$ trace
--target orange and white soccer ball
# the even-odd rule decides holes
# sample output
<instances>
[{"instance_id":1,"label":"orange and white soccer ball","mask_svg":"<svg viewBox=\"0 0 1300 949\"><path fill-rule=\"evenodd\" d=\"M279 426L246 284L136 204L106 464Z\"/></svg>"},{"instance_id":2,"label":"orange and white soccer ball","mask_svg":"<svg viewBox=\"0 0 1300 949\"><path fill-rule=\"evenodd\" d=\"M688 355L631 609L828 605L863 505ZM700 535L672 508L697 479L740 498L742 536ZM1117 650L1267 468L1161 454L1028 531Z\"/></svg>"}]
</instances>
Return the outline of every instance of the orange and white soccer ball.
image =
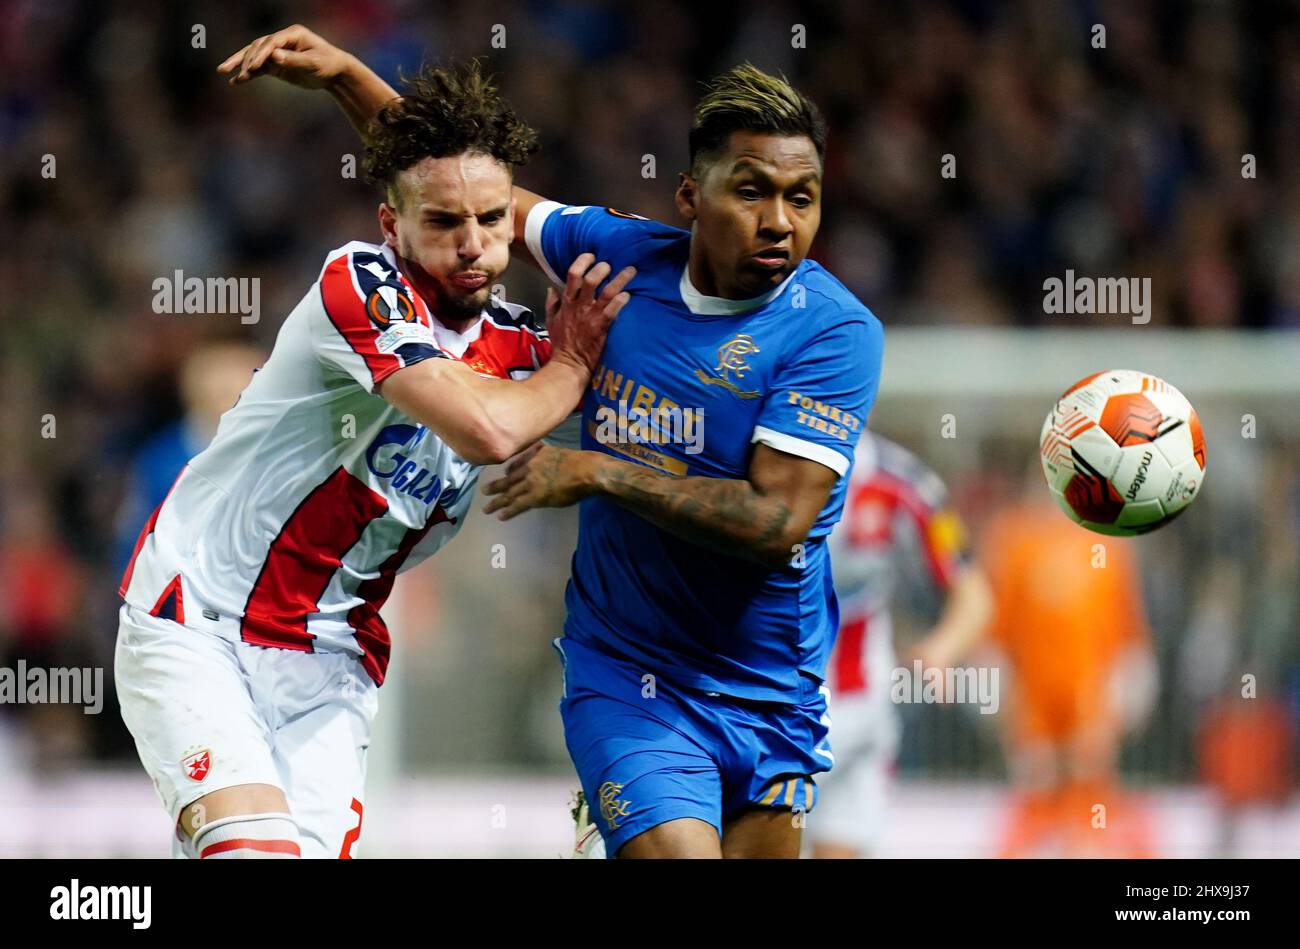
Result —
<instances>
[{"instance_id":1,"label":"orange and white soccer ball","mask_svg":"<svg viewBox=\"0 0 1300 949\"><path fill-rule=\"evenodd\" d=\"M1132 370L1104 370L1080 380L1063 393L1044 423L1040 441L1041 463L1052 495L1068 516L1088 529L1104 534L1125 536L1148 532L1166 523L1191 504L1204 482L1206 453L1201 424L1192 405L1174 386L1152 375Z\"/></svg>"}]
</instances>

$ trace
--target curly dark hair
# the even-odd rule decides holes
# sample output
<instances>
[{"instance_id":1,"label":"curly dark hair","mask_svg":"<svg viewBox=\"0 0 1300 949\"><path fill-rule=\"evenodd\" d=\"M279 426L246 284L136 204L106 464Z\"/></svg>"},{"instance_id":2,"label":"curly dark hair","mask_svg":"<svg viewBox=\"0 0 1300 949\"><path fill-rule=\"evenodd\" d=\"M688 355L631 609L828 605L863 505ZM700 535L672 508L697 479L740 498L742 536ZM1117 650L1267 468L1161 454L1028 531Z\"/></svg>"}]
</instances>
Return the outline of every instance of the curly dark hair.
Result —
<instances>
[{"instance_id":1,"label":"curly dark hair","mask_svg":"<svg viewBox=\"0 0 1300 949\"><path fill-rule=\"evenodd\" d=\"M484 153L513 168L524 163L539 148L537 132L520 119L499 92L491 76L484 75L479 59L439 67L425 66L416 76L402 79L403 96L385 106L368 126L363 168L367 181L382 184L395 199L394 183L397 174L427 157L441 158L471 151Z\"/></svg>"}]
</instances>

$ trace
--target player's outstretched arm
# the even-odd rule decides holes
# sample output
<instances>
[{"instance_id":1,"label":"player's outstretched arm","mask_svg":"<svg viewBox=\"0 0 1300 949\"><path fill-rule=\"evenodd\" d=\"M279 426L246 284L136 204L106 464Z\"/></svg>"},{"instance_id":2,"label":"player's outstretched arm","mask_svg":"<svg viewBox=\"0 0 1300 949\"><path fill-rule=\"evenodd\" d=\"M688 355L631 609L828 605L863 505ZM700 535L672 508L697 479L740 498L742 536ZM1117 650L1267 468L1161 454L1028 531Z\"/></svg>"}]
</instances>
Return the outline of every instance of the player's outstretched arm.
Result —
<instances>
[{"instance_id":1,"label":"player's outstretched arm","mask_svg":"<svg viewBox=\"0 0 1300 949\"><path fill-rule=\"evenodd\" d=\"M963 566L949 589L942 614L933 628L911 651L912 658L920 659L924 666L947 667L961 662L984 636L993 612L993 594L987 578L978 566L971 564Z\"/></svg>"},{"instance_id":2,"label":"player's outstretched arm","mask_svg":"<svg viewBox=\"0 0 1300 949\"><path fill-rule=\"evenodd\" d=\"M751 560L773 569L788 564L806 539L839 476L822 464L757 444L746 480L699 477L676 478L593 451L572 451L539 445L512 462L505 476L486 486L485 493L494 496L484 510L488 513L499 512L503 521L531 508L566 506L588 496L603 495L673 534L719 552Z\"/></svg>"},{"instance_id":3,"label":"player's outstretched arm","mask_svg":"<svg viewBox=\"0 0 1300 949\"><path fill-rule=\"evenodd\" d=\"M218 73L228 76L231 85L240 85L265 74L303 88L327 90L363 139L365 128L385 104L398 97L398 93L372 70L352 54L333 45L302 25L295 25L258 38L223 61L217 68Z\"/></svg>"},{"instance_id":4,"label":"player's outstretched arm","mask_svg":"<svg viewBox=\"0 0 1300 949\"><path fill-rule=\"evenodd\" d=\"M548 319L553 347L552 359L526 380L512 381L482 377L464 364L450 359L427 359L393 373L381 382L379 391L390 403L440 436L460 456L473 464L493 464L503 462L554 429L578 405L602 350L608 329L629 297L624 288L636 273L633 267L624 268L597 294L597 290L610 274L610 266L585 253L572 264L563 292L548 293Z\"/></svg>"},{"instance_id":5,"label":"player's outstretched arm","mask_svg":"<svg viewBox=\"0 0 1300 949\"><path fill-rule=\"evenodd\" d=\"M363 140L368 123L376 117L384 105L399 97L398 92L353 54L331 44L304 26L297 24L258 38L230 56L217 67L217 72L228 77L231 85L240 85L265 74L303 88L327 89ZM517 257L533 261L525 242L525 230L528 213L545 198L516 186L513 190L515 202L515 242L512 248Z\"/></svg>"}]
</instances>

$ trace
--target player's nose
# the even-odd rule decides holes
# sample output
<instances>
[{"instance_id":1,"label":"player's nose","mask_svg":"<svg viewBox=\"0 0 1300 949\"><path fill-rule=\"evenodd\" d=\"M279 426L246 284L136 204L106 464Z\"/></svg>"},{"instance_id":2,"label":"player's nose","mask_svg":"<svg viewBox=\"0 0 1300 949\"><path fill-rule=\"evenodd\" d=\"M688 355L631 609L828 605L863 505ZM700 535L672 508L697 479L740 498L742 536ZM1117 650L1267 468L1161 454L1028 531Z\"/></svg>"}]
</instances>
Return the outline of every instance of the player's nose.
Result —
<instances>
[{"instance_id":1,"label":"player's nose","mask_svg":"<svg viewBox=\"0 0 1300 949\"><path fill-rule=\"evenodd\" d=\"M458 250L459 256L465 259L474 260L481 256L484 251L484 243L482 229L476 222L471 222L466 225Z\"/></svg>"},{"instance_id":2,"label":"player's nose","mask_svg":"<svg viewBox=\"0 0 1300 949\"><path fill-rule=\"evenodd\" d=\"M760 233L763 237L772 239L776 241L782 240L792 232L792 223L784 201L778 199L767 203L763 210L759 223Z\"/></svg>"}]
</instances>

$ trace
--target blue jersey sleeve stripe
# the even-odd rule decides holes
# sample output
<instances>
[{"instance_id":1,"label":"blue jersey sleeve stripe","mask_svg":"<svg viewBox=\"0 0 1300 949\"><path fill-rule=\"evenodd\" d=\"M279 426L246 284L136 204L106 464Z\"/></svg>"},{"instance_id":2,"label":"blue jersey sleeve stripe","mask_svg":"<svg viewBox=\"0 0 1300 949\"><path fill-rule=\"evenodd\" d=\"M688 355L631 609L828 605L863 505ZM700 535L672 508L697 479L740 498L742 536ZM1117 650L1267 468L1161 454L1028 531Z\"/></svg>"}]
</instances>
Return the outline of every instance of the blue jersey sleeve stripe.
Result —
<instances>
[{"instance_id":1,"label":"blue jersey sleeve stripe","mask_svg":"<svg viewBox=\"0 0 1300 949\"><path fill-rule=\"evenodd\" d=\"M528 249L547 277L558 286L562 286L563 282L558 276L544 252L543 245L543 228L550 216L566 206L554 201L543 201L534 206L529 212L525 226L525 242Z\"/></svg>"},{"instance_id":2,"label":"blue jersey sleeve stripe","mask_svg":"<svg viewBox=\"0 0 1300 949\"><path fill-rule=\"evenodd\" d=\"M830 468L842 477L849 469L851 459L829 447L802 439L762 426L755 426L751 441L768 445L774 449L811 460Z\"/></svg>"},{"instance_id":3,"label":"blue jersey sleeve stripe","mask_svg":"<svg viewBox=\"0 0 1300 949\"><path fill-rule=\"evenodd\" d=\"M448 358L446 354L436 347L429 344L412 342L404 344L396 349L396 353L402 360L404 366L410 366L429 358Z\"/></svg>"}]
</instances>

